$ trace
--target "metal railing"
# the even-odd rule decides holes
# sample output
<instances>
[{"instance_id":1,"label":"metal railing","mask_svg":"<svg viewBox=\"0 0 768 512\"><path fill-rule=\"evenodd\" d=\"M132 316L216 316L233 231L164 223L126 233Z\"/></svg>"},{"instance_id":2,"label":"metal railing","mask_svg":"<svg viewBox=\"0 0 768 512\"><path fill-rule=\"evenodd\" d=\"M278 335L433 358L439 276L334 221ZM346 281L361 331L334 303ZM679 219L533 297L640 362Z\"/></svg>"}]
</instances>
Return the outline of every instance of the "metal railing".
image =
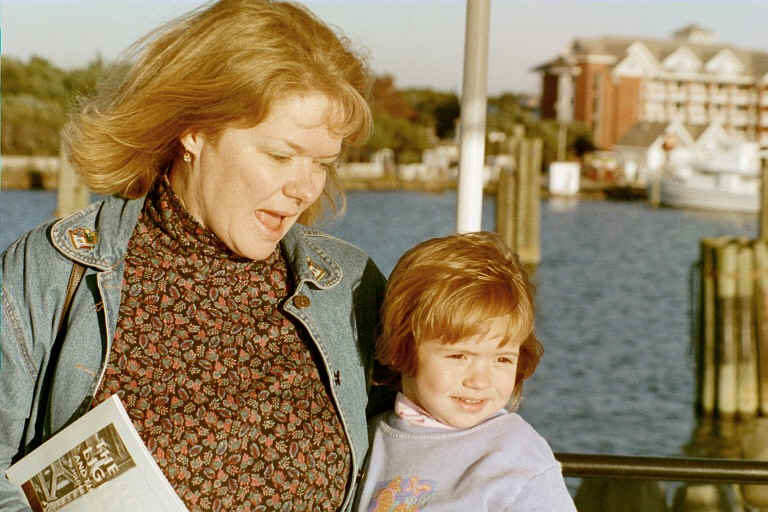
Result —
<instances>
[{"instance_id":1,"label":"metal railing","mask_svg":"<svg viewBox=\"0 0 768 512\"><path fill-rule=\"evenodd\" d=\"M562 465L564 477L635 479L669 481L726 482L745 484L768 484L768 461L762 461L735 459L652 457L592 454L555 453L555 456Z\"/></svg>"}]
</instances>

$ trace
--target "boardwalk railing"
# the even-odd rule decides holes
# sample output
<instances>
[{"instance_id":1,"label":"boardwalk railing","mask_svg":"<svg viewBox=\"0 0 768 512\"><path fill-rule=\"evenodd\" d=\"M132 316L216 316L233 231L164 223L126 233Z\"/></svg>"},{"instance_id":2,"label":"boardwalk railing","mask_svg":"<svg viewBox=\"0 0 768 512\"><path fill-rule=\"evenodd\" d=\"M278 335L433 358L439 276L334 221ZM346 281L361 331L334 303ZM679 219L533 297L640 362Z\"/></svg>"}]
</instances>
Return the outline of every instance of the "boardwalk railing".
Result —
<instances>
[{"instance_id":1,"label":"boardwalk railing","mask_svg":"<svg viewBox=\"0 0 768 512\"><path fill-rule=\"evenodd\" d=\"M590 454L555 453L556 458L561 463L564 477L596 478L618 478L669 481L722 482L745 484L768 484L768 461L743 460L738 459L693 458L648 457Z\"/></svg>"}]
</instances>

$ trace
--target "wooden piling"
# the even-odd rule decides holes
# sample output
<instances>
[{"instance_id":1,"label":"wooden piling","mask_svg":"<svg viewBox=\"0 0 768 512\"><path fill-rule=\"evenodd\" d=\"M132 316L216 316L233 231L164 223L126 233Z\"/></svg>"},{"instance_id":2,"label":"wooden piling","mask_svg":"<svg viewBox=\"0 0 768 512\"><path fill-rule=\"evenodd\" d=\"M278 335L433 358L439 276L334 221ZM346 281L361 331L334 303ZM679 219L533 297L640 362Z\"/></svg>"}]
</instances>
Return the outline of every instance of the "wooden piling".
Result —
<instances>
[{"instance_id":1,"label":"wooden piling","mask_svg":"<svg viewBox=\"0 0 768 512\"><path fill-rule=\"evenodd\" d=\"M530 166L529 210L529 222L527 223L526 242L526 255L523 259L524 264L537 265L541 262L541 213L540 205L541 173L543 158L543 141L540 139L532 139Z\"/></svg>"},{"instance_id":2,"label":"wooden piling","mask_svg":"<svg viewBox=\"0 0 768 512\"><path fill-rule=\"evenodd\" d=\"M768 418L753 418L748 421L741 422L738 437L741 449L738 457L742 459L768 461ZM743 505L748 506L743 510L756 511L763 511L768 510L768 485L752 485L744 484L740 486Z\"/></svg>"},{"instance_id":3,"label":"wooden piling","mask_svg":"<svg viewBox=\"0 0 768 512\"><path fill-rule=\"evenodd\" d=\"M651 178L651 185L648 197L650 205L655 208L660 206L661 188L661 169L659 169L657 173Z\"/></svg>"},{"instance_id":4,"label":"wooden piling","mask_svg":"<svg viewBox=\"0 0 768 512\"><path fill-rule=\"evenodd\" d=\"M499 174L496 198L496 231L507 246L516 252L516 240L514 219L510 213L514 209L516 192L516 177L514 169L502 168Z\"/></svg>"},{"instance_id":5,"label":"wooden piling","mask_svg":"<svg viewBox=\"0 0 768 512\"><path fill-rule=\"evenodd\" d=\"M738 242L736 299L735 304L736 327L738 348L738 414L743 417L755 416L759 410L758 387L757 352L753 313L753 291L754 287L753 272L753 249L747 240L742 239Z\"/></svg>"},{"instance_id":6,"label":"wooden piling","mask_svg":"<svg viewBox=\"0 0 768 512\"><path fill-rule=\"evenodd\" d=\"M759 384L758 388L760 405L759 410L761 415L768 416L768 242L764 240L757 240L754 245L755 281L755 288L753 300L757 350L757 371Z\"/></svg>"},{"instance_id":7,"label":"wooden piling","mask_svg":"<svg viewBox=\"0 0 768 512\"><path fill-rule=\"evenodd\" d=\"M541 261L540 236L540 171L542 159L542 141L538 139L528 139L517 137L510 140L507 145L507 151L514 155L514 169L504 169L500 172L496 200L496 229L504 242L518 254L522 263L528 267L534 268Z\"/></svg>"},{"instance_id":8,"label":"wooden piling","mask_svg":"<svg viewBox=\"0 0 768 512\"><path fill-rule=\"evenodd\" d=\"M57 191L57 207L54 216L61 217L65 216L86 206L89 201L89 192L87 187L70 163L68 157L66 146L62 143L60 147L59 160L58 193Z\"/></svg>"},{"instance_id":9,"label":"wooden piling","mask_svg":"<svg viewBox=\"0 0 768 512\"><path fill-rule=\"evenodd\" d=\"M737 244L728 243L716 248L716 330L717 399L716 404L718 414L725 417L733 416L737 412L738 402L738 342L736 331L735 301L736 297L738 250Z\"/></svg>"},{"instance_id":10,"label":"wooden piling","mask_svg":"<svg viewBox=\"0 0 768 512\"><path fill-rule=\"evenodd\" d=\"M760 196L759 228L759 238L763 240L768 240L768 157L764 157L762 161Z\"/></svg>"},{"instance_id":11,"label":"wooden piling","mask_svg":"<svg viewBox=\"0 0 768 512\"><path fill-rule=\"evenodd\" d=\"M515 227L515 241L516 251L520 257L521 261L525 262L523 254L527 248L527 242L526 238L527 230L527 224L530 220L528 216L530 205L529 199L531 180L530 164L532 147L530 139L522 139L517 147L518 151L516 160L518 165L516 195L516 208L512 213L514 217Z\"/></svg>"},{"instance_id":12,"label":"wooden piling","mask_svg":"<svg viewBox=\"0 0 768 512\"><path fill-rule=\"evenodd\" d=\"M715 355L715 305L716 301L715 262L715 256L716 248L719 243L717 239L701 239L700 244L700 256L701 260L700 271L700 293L698 313L699 314L698 325L699 343L697 363L697 402L700 413L707 415L713 414L715 410L716 388Z\"/></svg>"}]
</instances>

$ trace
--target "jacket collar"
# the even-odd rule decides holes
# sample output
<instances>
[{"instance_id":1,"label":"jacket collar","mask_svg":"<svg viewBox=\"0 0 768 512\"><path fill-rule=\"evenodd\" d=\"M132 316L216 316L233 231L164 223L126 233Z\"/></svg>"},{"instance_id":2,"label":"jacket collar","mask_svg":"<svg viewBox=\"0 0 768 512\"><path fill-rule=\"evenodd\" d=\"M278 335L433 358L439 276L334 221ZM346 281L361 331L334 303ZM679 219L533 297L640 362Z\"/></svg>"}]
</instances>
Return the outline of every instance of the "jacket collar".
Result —
<instances>
[{"instance_id":1,"label":"jacket collar","mask_svg":"<svg viewBox=\"0 0 768 512\"><path fill-rule=\"evenodd\" d=\"M93 204L55 222L51 229L52 244L65 256L82 264L104 270L114 269L122 261L129 241L144 203L144 197L138 199L128 200L113 196Z\"/></svg>"},{"instance_id":2,"label":"jacket collar","mask_svg":"<svg viewBox=\"0 0 768 512\"><path fill-rule=\"evenodd\" d=\"M82 264L102 270L114 269L123 261L128 243L132 235L146 198L128 200L112 196L76 212L55 222L51 229L52 243L63 255ZM304 282L309 282L321 289L331 288L340 282L343 276L340 264L324 250L317 241L329 237L325 233L296 224L288 232L281 243L288 264L294 273L297 286Z\"/></svg>"}]
</instances>

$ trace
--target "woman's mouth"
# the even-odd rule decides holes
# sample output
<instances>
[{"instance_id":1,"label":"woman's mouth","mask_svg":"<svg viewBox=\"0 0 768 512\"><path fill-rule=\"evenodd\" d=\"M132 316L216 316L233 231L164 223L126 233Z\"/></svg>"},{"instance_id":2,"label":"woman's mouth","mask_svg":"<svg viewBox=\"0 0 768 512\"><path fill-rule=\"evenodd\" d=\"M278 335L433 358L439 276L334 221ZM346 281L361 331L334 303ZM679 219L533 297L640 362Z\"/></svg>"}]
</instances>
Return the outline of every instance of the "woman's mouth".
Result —
<instances>
[{"instance_id":1,"label":"woman's mouth","mask_svg":"<svg viewBox=\"0 0 768 512\"><path fill-rule=\"evenodd\" d=\"M265 210L257 210L255 214L257 219L263 227L268 235L279 238L282 233L283 220L285 219L285 216L277 212Z\"/></svg>"}]
</instances>

